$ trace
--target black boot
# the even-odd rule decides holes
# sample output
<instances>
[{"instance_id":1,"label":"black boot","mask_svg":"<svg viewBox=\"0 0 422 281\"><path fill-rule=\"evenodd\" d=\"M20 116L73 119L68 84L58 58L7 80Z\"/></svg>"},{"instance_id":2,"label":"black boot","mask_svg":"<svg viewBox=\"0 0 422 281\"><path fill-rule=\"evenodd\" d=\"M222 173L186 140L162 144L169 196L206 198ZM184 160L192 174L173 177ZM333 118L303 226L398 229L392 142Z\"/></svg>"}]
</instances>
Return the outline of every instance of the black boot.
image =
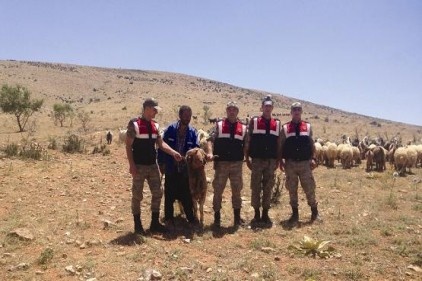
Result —
<instances>
[{"instance_id":1,"label":"black boot","mask_svg":"<svg viewBox=\"0 0 422 281\"><path fill-rule=\"evenodd\" d=\"M313 222L320 219L318 211L318 208L316 207L311 207L312 214L311 215L311 222Z\"/></svg>"},{"instance_id":2,"label":"black boot","mask_svg":"<svg viewBox=\"0 0 422 281\"><path fill-rule=\"evenodd\" d=\"M270 225L272 225L272 222L268 215L269 209L263 209L262 216L261 220L262 220L263 223Z\"/></svg>"},{"instance_id":3,"label":"black boot","mask_svg":"<svg viewBox=\"0 0 422 281\"><path fill-rule=\"evenodd\" d=\"M254 208L255 213L254 217L251 222L251 224L256 224L260 222L261 221L260 210L259 208Z\"/></svg>"},{"instance_id":4,"label":"black boot","mask_svg":"<svg viewBox=\"0 0 422 281\"><path fill-rule=\"evenodd\" d=\"M140 214L135 214L133 215L134 221L134 232L135 234L139 234L143 235L145 234L140 217Z\"/></svg>"},{"instance_id":5,"label":"black boot","mask_svg":"<svg viewBox=\"0 0 422 281\"><path fill-rule=\"evenodd\" d=\"M214 216L214 226L219 228L221 225L221 216L220 211L215 211Z\"/></svg>"},{"instance_id":6,"label":"black boot","mask_svg":"<svg viewBox=\"0 0 422 281\"><path fill-rule=\"evenodd\" d=\"M240 209L234 209L234 226L240 226L244 224L246 222L241 218L240 213Z\"/></svg>"},{"instance_id":7,"label":"black boot","mask_svg":"<svg viewBox=\"0 0 422 281\"><path fill-rule=\"evenodd\" d=\"M299 221L299 217L298 208L296 207L292 207L292 214L288 221L289 224L295 224Z\"/></svg>"},{"instance_id":8,"label":"black boot","mask_svg":"<svg viewBox=\"0 0 422 281\"><path fill-rule=\"evenodd\" d=\"M152 232L165 233L167 232L167 230L165 226L161 224L160 225L159 218L159 212L152 212L151 219L150 231Z\"/></svg>"}]
</instances>

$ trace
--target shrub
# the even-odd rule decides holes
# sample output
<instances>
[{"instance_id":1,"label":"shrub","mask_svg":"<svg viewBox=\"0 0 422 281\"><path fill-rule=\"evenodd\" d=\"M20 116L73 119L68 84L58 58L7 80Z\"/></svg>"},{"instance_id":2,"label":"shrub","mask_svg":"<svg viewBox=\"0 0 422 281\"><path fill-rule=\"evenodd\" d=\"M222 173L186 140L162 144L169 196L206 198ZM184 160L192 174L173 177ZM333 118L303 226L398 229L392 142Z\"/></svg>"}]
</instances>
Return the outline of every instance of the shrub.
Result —
<instances>
[{"instance_id":1,"label":"shrub","mask_svg":"<svg viewBox=\"0 0 422 281\"><path fill-rule=\"evenodd\" d=\"M21 158L28 159L41 160L42 158L43 149L41 145L37 143L31 142L31 143L23 145L21 148L20 152L19 150L19 155Z\"/></svg>"},{"instance_id":2,"label":"shrub","mask_svg":"<svg viewBox=\"0 0 422 281\"><path fill-rule=\"evenodd\" d=\"M49 137L48 143L49 141L48 148L49 149L56 150L58 147L57 141L55 137Z\"/></svg>"},{"instance_id":3,"label":"shrub","mask_svg":"<svg viewBox=\"0 0 422 281\"><path fill-rule=\"evenodd\" d=\"M65 139L63 146L63 151L69 153L83 153L84 149L84 141L74 134L72 134Z\"/></svg>"},{"instance_id":4,"label":"shrub","mask_svg":"<svg viewBox=\"0 0 422 281\"><path fill-rule=\"evenodd\" d=\"M4 151L5 152L7 157L11 157L19 155L18 154L18 145L16 143L12 143L7 145Z\"/></svg>"},{"instance_id":5,"label":"shrub","mask_svg":"<svg viewBox=\"0 0 422 281\"><path fill-rule=\"evenodd\" d=\"M106 144L102 144L102 145L94 147L93 152L92 150L92 154L101 153L102 153L103 156L111 154L110 153L110 151Z\"/></svg>"}]
</instances>

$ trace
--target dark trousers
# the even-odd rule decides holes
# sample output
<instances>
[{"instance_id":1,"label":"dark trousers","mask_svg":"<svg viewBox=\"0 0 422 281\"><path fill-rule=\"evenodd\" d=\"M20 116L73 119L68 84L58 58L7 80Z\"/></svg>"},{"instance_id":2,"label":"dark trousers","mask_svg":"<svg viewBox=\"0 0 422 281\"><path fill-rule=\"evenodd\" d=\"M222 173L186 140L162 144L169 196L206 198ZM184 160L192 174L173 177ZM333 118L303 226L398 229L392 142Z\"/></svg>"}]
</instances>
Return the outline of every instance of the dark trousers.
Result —
<instances>
[{"instance_id":1,"label":"dark trousers","mask_svg":"<svg viewBox=\"0 0 422 281\"><path fill-rule=\"evenodd\" d=\"M172 174L165 174L165 182L164 186L165 190L164 195L165 193L165 219L170 220L174 218L174 209L173 205L175 200L179 200L183 207L186 217L189 222L193 222L194 220L192 199L189 187L189 180L188 176L184 173L176 173Z\"/></svg>"}]
</instances>

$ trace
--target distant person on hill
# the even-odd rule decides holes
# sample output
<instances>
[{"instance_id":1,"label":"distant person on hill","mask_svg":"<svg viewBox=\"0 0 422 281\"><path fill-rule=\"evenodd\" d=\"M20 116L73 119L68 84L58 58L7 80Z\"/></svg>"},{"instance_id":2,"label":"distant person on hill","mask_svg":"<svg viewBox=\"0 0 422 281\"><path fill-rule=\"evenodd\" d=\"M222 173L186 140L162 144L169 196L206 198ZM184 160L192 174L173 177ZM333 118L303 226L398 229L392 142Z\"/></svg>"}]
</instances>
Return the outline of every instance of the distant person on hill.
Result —
<instances>
[{"instance_id":1,"label":"distant person on hill","mask_svg":"<svg viewBox=\"0 0 422 281\"><path fill-rule=\"evenodd\" d=\"M138 234L144 234L144 231L141 220L141 212L140 203L143 198L143 193L144 181L147 180L152 195L151 204L151 219L150 232L166 233L166 228L159 221L159 214L162 195L160 172L157 163L157 156L156 145L167 154L172 155L177 162L182 160L181 155L166 144L162 139L159 133L159 125L153 120L159 110L158 103L155 99L149 98L144 101L142 116L134 119L130 120L127 127L126 152L129 164L129 171L132 176L132 201L131 206L134 219L134 231Z\"/></svg>"},{"instance_id":2,"label":"distant person on hill","mask_svg":"<svg viewBox=\"0 0 422 281\"><path fill-rule=\"evenodd\" d=\"M242 171L244 155L244 144L247 128L237 117L239 112L239 108L236 102L232 101L226 105L226 111L227 117L216 122L216 126L210 137L208 144L208 152L207 159L210 160L214 159L214 166L215 174L213 182L214 195L213 199L214 219L214 227L220 227L221 223L221 212L220 214L223 193L228 179L230 179L230 183L232 196L231 200L234 213L234 226L239 226L244 224L240 214L242 202L241 195L241 191L243 188L243 182ZM219 157L214 157L214 154Z\"/></svg>"},{"instance_id":3,"label":"distant person on hill","mask_svg":"<svg viewBox=\"0 0 422 281\"><path fill-rule=\"evenodd\" d=\"M165 174L164 194L165 196L165 220L168 225L174 226L174 208L173 206L176 199L180 201L183 207L184 212L189 223L194 224L197 222L194 216L192 199L189 187L189 181L186 161L177 161L171 156L159 150L158 160L159 162L160 168ZM185 156L187 151L193 148L199 147L197 130L190 125L192 114L192 109L186 105L182 105L179 109L179 120L168 126L163 135L163 141L169 145L173 150L177 151L180 155Z\"/></svg>"},{"instance_id":4,"label":"distant person on hill","mask_svg":"<svg viewBox=\"0 0 422 281\"><path fill-rule=\"evenodd\" d=\"M261 108L262 112L262 116L250 118L247 141L245 147L245 157L246 163L251 172L251 204L255 211L254 217L251 223L254 227L262 223L267 227L272 227L272 222L268 214L270 208L272 189L275 182L275 172L279 165L280 147L280 133L281 125L279 120L272 118L272 113L274 106L271 96L267 96L263 99ZM262 217L259 211L262 205ZM262 203L261 200L261 193L262 195Z\"/></svg>"},{"instance_id":5,"label":"distant person on hill","mask_svg":"<svg viewBox=\"0 0 422 281\"><path fill-rule=\"evenodd\" d=\"M289 192L292 215L288 220L288 224L293 225L299 221L298 204L298 187L299 179L306 196L308 205L311 207L311 223L319 219L318 206L315 196L315 188L316 186L312 171L317 165L316 163L314 142L312 138L312 131L310 123L306 122L301 119L302 109L301 103L296 102L291 105L291 114L292 120L283 125L281 135L281 158L280 167L286 174L286 187Z\"/></svg>"}]
</instances>

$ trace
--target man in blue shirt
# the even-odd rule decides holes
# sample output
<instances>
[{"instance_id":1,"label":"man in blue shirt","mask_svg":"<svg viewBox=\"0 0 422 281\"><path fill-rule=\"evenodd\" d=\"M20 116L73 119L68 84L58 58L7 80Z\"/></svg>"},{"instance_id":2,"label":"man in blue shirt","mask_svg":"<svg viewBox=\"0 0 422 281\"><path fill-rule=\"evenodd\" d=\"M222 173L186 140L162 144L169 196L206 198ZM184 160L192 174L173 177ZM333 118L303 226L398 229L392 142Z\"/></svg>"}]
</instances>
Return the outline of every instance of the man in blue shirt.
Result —
<instances>
[{"instance_id":1,"label":"man in blue shirt","mask_svg":"<svg viewBox=\"0 0 422 281\"><path fill-rule=\"evenodd\" d=\"M165 197L165 219L167 223L173 224L174 216L174 209L173 205L176 199L180 201L183 207L187 220L192 224L197 223L193 213L193 205L189 185L189 181L186 161L177 162L171 157L160 150L158 159L161 167L164 163L165 177L164 191ZM185 156L187 151L191 149L199 146L198 141L198 137L196 129L189 125L192 115L192 109L188 106L184 105L179 108L179 120L169 126L164 132L163 141L168 144L171 148L180 153L180 155Z\"/></svg>"}]
</instances>

